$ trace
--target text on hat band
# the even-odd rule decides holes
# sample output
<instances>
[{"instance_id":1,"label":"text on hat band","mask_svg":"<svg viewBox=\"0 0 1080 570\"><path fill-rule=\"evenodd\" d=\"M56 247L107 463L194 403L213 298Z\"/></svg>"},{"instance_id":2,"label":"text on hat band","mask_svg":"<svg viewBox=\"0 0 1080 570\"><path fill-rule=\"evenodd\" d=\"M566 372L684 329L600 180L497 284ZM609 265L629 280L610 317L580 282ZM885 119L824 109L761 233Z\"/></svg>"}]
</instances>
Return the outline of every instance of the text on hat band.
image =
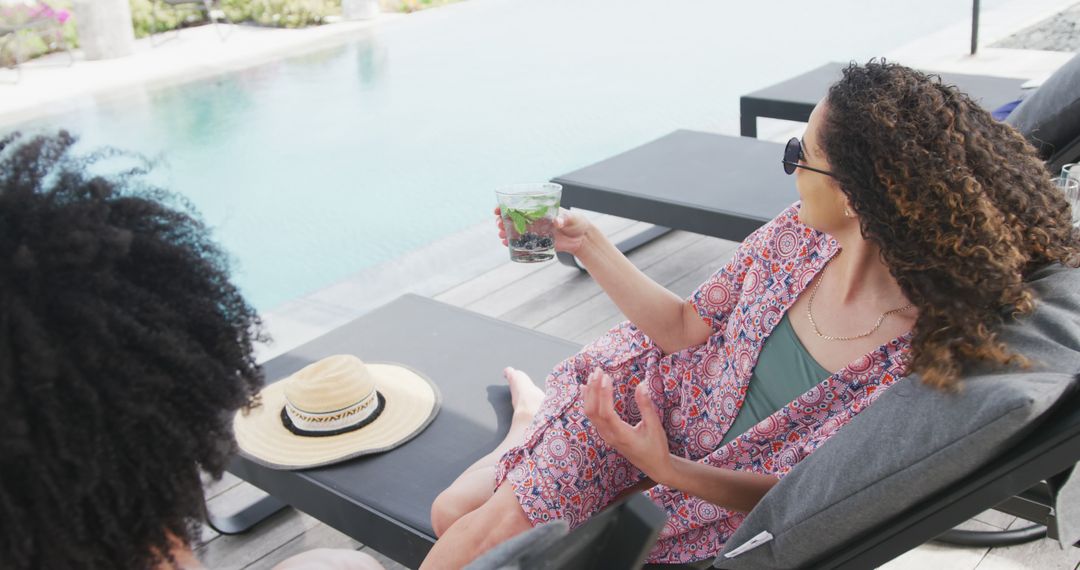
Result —
<instances>
[{"instance_id":1,"label":"text on hat band","mask_svg":"<svg viewBox=\"0 0 1080 570\"><path fill-rule=\"evenodd\" d=\"M325 413L316 413L301 411L286 400L285 411L289 419L295 427L305 431L317 432L336 431L364 421L377 410L378 395L377 391L372 390L369 395L355 404L343 409Z\"/></svg>"}]
</instances>

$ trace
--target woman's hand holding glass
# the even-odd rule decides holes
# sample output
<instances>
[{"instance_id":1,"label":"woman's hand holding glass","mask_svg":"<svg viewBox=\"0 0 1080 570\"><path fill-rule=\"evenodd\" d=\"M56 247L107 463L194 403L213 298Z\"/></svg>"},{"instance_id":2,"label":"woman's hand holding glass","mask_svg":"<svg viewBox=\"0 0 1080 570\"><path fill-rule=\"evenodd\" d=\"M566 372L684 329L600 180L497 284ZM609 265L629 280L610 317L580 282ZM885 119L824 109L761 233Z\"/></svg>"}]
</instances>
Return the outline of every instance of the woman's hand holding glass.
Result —
<instances>
[{"instance_id":1,"label":"woman's hand holding glass","mask_svg":"<svg viewBox=\"0 0 1080 570\"><path fill-rule=\"evenodd\" d=\"M555 242L554 246L557 251L564 252L576 255L585 241L586 237L592 226L591 222L581 213L575 212L560 208L559 213L554 223L555 229ZM494 212L496 219L496 224L499 231L499 238L504 246L509 246L506 229L504 225L500 207L495 207Z\"/></svg>"}]
</instances>

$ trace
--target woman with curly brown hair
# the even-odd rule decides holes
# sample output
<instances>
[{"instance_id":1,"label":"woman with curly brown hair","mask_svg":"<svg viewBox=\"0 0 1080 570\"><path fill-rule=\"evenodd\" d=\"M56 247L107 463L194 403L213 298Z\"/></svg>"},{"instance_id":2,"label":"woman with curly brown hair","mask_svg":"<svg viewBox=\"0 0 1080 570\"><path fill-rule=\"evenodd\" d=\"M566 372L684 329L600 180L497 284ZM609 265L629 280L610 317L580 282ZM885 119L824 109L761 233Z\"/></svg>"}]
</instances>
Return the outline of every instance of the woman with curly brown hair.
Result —
<instances>
[{"instance_id":1,"label":"woman with curly brown hair","mask_svg":"<svg viewBox=\"0 0 1080 570\"><path fill-rule=\"evenodd\" d=\"M575 254L629 319L554 369L543 393L521 372L507 369L516 418L504 443L461 475L433 505L433 526L441 536L424 567L458 567L490 546L546 520L560 518L575 527L626 492L643 491L669 515L649 561L683 564L713 558L752 508L773 485L901 377L914 373L941 390L958 390L961 377L974 366L1023 366L1024 360L999 342L995 332L1004 321L1031 311L1035 301L1024 280L1035 269L1052 263L1080 265L1080 234L1071 225L1069 208L1033 149L1011 128L999 123L964 94L910 68L874 61L849 67L812 114L803 138L789 141L782 166L795 175L800 201L748 237L730 262L684 301L643 275L580 215L565 212L558 221L557 249Z\"/></svg>"}]
</instances>

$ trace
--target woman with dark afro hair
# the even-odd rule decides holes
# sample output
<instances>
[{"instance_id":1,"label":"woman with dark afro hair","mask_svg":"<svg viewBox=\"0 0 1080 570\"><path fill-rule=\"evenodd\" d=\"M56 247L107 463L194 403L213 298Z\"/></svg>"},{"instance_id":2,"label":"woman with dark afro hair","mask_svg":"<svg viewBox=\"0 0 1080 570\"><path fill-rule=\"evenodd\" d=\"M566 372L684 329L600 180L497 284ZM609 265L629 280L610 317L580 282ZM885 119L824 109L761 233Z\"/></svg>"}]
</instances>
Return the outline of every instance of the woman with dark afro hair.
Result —
<instances>
[{"instance_id":1,"label":"woman with dark afro hair","mask_svg":"<svg viewBox=\"0 0 1080 570\"><path fill-rule=\"evenodd\" d=\"M546 520L564 519L574 528L627 492L642 491L669 515L649 562L690 563L714 558L765 492L899 379L912 373L941 391L959 390L963 375L976 367L1026 366L1025 359L1000 342L997 332L1005 321L1031 312L1036 302L1026 280L1037 269L1051 264L1080 265L1080 231L1072 227L1069 206L1035 151L1015 129L998 122L963 93L933 77L899 65L876 61L850 66L811 115L804 136L788 141L782 161L801 199L742 242L733 259L684 300L639 272L584 216L564 211L557 221L556 249L574 254L628 319L555 368L541 392L522 372L507 369L516 414L506 441L460 476L434 503L432 524L440 538L423 567L457 567L491 546Z\"/></svg>"},{"instance_id":2,"label":"woman with dark afro hair","mask_svg":"<svg viewBox=\"0 0 1080 570\"><path fill-rule=\"evenodd\" d=\"M73 137L63 133L24 140L18 133L0 140L0 406L0 567L24 569L130 569L199 567L192 554L204 508L200 470L219 478L234 447L231 424L234 411L251 405L263 379L251 351L259 336L259 319L228 279L225 255L210 241L203 224L166 192L142 185L139 168L114 177L90 176L89 167L119 153L103 152L83 159L72 156ZM377 567L367 555L351 551L313 551L305 567Z\"/></svg>"}]
</instances>

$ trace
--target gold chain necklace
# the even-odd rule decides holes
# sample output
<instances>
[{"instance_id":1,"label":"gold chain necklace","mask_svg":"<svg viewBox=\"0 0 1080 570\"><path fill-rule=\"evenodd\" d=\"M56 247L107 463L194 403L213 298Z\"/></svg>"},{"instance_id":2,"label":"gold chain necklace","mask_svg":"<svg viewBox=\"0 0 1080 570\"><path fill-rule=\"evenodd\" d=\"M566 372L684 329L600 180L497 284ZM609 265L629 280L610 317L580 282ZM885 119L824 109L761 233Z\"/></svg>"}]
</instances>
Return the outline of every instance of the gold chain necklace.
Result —
<instances>
[{"instance_id":1,"label":"gold chain necklace","mask_svg":"<svg viewBox=\"0 0 1080 570\"><path fill-rule=\"evenodd\" d=\"M815 334L820 338L831 341L842 341L853 340L866 337L875 332L881 325L887 316L908 310L915 305L910 303L902 307L889 310L881 314L876 323L871 329L862 334L851 336L832 336L823 334L819 329L812 315L812 305L825 274L826 267L812 290L808 301L807 312L807 317Z\"/></svg>"}]
</instances>

